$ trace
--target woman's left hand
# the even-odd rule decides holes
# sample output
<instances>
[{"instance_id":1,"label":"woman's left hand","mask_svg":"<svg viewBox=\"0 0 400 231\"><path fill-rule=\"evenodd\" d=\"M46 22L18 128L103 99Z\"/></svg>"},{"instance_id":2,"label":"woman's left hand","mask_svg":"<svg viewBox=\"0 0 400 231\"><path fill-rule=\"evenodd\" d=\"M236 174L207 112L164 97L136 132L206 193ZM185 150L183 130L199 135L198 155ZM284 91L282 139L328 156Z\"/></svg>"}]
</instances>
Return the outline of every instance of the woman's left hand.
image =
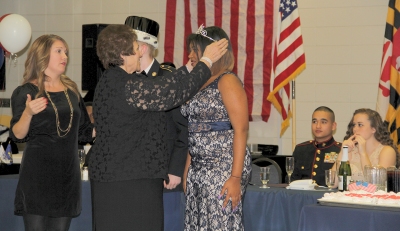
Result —
<instances>
[{"instance_id":1,"label":"woman's left hand","mask_svg":"<svg viewBox=\"0 0 400 231\"><path fill-rule=\"evenodd\" d=\"M358 135L354 135L354 139L353 140L355 144L358 148L358 151L360 154L361 155L365 154L366 156L366 141L362 136Z\"/></svg>"},{"instance_id":2,"label":"woman's left hand","mask_svg":"<svg viewBox=\"0 0 400 231\"><path fill-rule=\"evenodd\" d=\"M232 210L235 211L241 199L241 189L240 185L241 179L242 178L230 177L225 183L220 193L220 197L222 197L226 192L226 196L223 205L223 207L224 209L231 198L232 204Z\"/></svg>"}]
</instances>

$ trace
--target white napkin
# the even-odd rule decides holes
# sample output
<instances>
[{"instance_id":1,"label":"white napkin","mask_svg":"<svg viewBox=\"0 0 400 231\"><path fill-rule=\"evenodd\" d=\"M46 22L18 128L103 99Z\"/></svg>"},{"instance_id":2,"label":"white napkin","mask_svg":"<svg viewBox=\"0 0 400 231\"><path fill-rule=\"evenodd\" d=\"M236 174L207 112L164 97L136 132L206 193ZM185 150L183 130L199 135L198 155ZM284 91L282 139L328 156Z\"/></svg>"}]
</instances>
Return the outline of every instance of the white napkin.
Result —
<instances>
[{"instance_id":1,"label":"white napkin","mask_svg":"<svg viewBox=\"0 0 400 231\"><path fill-rule=\"evenodd\" d=\"M290 183L289 186L285 187L288 189L303 190L314 190L315 184L313 184L311 179L307 179L305 180L297 180Z\"/></svg>"}]
</instances>

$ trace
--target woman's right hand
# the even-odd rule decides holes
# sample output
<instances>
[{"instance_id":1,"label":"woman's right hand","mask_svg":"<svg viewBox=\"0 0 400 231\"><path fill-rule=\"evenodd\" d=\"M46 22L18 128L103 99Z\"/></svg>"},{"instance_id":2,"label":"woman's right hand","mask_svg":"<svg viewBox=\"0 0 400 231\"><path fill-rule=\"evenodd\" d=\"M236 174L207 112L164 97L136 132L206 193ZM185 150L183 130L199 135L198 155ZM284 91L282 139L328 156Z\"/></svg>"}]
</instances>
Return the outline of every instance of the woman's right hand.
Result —
<instances>
[{"instance_id":1,"label":"woman's right hand","mask_svg":"<svg viewBox=\"0 0 400 231\"><path fill-rule=\"evenodd\" d=\"M43 97L42 97L32 100L30 94L27 94L26 107L25 109L26 113L27 113L32 116L37 114L45 109L48 103L47 98Z\"/></svg>"},{"instance_id":2,"label":"woman's right hand","mask_svg":"<svg viewBox=\"0 0 400 231\"><path fill-rule=\"evenodd\" d=\"M214 42L207 46L203 54L204 57L207 57L214 63L220 59L227 51L228 44L228 40L224 38L216 42Z\"/></svg>"},{"instance_id":3,"label":"woman's right hand","mask_svg":"<svg viewBox=\"0 0 400 231\"><path fill-rule=\"evenodd\" d=\"M343 146L347 146L349 149L348 148L349 152L358 144L358 140L356 138L357 135L353 135L351 136L346 140L343 141L342 146L343 148Z\"/></svg>"}]
</instances>

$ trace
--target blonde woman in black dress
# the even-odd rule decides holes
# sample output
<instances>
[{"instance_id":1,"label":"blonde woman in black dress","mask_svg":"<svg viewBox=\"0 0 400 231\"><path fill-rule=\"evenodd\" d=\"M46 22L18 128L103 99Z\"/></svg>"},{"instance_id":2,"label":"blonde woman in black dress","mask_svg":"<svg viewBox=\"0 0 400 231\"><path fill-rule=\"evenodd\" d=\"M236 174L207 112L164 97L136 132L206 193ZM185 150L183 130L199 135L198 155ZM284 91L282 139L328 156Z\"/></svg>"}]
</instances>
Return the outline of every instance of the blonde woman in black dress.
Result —
<instances>
[{"instance_id":1,"label":"blonde woman in black dress","mask_svg":"<svg viewBox=\"0 0 400 231\"><path fill-rule=\"evenodd\" d=\"M15 89L11 98L12 111L13 115L11 122L11 138L17 142L26 142L25 148L20 170L15 200L15 215L23 215L25 230L41 230L64 231L68 230L72 218L78 216L81 211L81 184L80 167L78 157L78 141L89 142L93 140L94 132L83 101L74 82L64 74L68 60L68 46L64 39L56 35L43 35L34 41L28 53L25 68L23 84Z\"/></svg>"}]
</instances>

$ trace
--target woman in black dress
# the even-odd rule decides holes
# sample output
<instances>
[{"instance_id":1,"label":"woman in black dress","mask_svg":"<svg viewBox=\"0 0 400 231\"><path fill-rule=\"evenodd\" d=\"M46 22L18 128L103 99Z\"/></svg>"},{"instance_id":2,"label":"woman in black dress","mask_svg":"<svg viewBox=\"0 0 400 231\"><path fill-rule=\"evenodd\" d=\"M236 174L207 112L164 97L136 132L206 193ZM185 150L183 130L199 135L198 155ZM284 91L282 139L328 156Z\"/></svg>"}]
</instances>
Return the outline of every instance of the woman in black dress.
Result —
<instances>
[{"instance_id":1,"label":"woman in black dress","mask_svg":"<svg viewBox=\"0 0 400 231\"><path fill-rule=\"evenodd\" d=\"M64 75L68 57L68 46L64 39L56 35L43 35L34 41L29 51L25 65L24 79L23 84L15 89L11 98L12 111L11 130L10 135L15 142L26 142L15 199L15 215L23 215L25 230L42 230L63 231L68 230L72 217L78 216L81 211L81 181L78 156L78 140L89 142L95 134L83 101L78 91L77 86L71 79Z\"/></svg>"},{"instance_id":2,"label":"woman in black dress","mask_svg":"<svg viewBox=\"0 0 400 231\"><path fill-rule=\"evenodd\" d=\"M227 41L223 40L214 43L207 48L202 59L189 75L186 71L178 69L169 76L153 78L145 78L135 72L140 71L140 53L135 32L128 25L109 25L99 34L97 44L97 53L99 58L106 70L100 79L95 91L93 106L94 120L97 134L96 143L90 150L89 171L91 181L94 225L96 231L123 230L159 231L163 230L163 180L167 178L167 170L169 157L166 141L166 119L164 111L174 108L191 98L208 79L211 75L209 67L226 52Z\"/></svg>"}]
</instances>

